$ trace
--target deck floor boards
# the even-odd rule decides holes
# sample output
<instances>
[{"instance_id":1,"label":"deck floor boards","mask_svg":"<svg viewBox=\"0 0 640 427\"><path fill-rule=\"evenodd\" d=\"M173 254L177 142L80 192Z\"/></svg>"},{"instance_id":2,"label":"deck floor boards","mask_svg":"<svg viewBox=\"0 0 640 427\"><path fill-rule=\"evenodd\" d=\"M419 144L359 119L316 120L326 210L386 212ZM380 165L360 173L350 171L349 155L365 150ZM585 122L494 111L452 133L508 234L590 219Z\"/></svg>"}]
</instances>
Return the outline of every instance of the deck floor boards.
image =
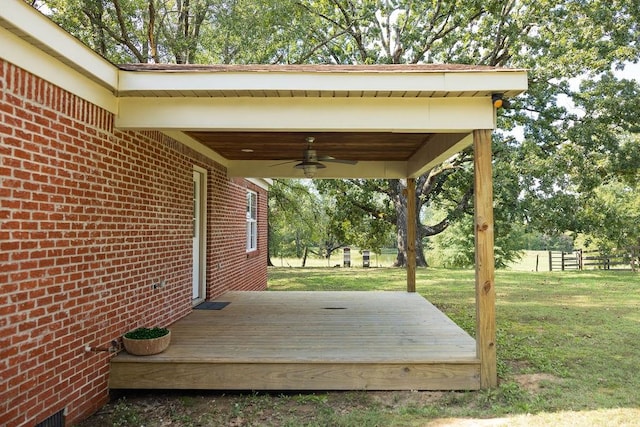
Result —
<instances>
[{"instance_id":1,"label":"deck floor boards","mask_svg":"<svg viewBox=\"0 0 640 427\"><path fill-rule=\"evenodd\" d=\"M231 302L221 310L197 310L170 326L172 333L171 347L161 354L143 357L132 356L124 352L112 359L110 383L111 388L307 389L469 389L476 388L478 365L475 340L419 294L402 292L345 292L230 292L215 301Z\"/></svg>"}]
</instances>

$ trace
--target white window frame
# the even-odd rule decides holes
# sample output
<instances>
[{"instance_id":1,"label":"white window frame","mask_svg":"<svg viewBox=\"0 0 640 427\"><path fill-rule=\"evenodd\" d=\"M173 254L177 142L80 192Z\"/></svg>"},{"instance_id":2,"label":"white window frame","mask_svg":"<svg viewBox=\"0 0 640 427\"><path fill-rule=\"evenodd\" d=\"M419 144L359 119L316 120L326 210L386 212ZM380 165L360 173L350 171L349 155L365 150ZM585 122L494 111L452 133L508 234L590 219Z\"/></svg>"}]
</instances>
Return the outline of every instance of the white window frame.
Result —
<instances>
[{"instance_id":1,"label":"white window frame","mask_svg":"<svg viewBox=\"0 0 640 427\"><path fill-rule=\"evenodd\" d=\"M246 252L257 251L257 236L258 196L256 192L247 189L246 204Z\"/></svg>"}]
</instances>

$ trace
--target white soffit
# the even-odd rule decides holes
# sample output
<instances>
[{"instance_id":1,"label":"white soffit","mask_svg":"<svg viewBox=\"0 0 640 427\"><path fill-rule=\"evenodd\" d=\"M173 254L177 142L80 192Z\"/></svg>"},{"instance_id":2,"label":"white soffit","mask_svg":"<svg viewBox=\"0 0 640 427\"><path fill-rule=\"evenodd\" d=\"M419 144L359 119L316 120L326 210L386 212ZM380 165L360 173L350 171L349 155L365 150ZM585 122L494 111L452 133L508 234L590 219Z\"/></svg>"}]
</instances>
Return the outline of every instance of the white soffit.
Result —
<instances>
[{"instance_id":1,"label":"white soffit","mask_svg":"<svg viewBox=\"0 0 640 427\"><path fill-rule=\"evenodd\" d=\"M265 190L269 190L270 186L273 184L273 180L268 178L246 178L246 180L261 188Z\"/></svg>"},{"instance_id":2,"label":"white soffit","mask_svg":"<svg viewBox=\"0 0 640 427\"><path fill-rule=\"evenodd\" d=\"M473 143L473 134L471 133L461 139L456 134L450 134L442 133L434 136L430 141L417 151L407 163L407 176L416 178L438 165L469 146Z\"/></svg>"},{"instance_id":3,"label":"white soffit","mask_svg":"<svg viewBox=\"0 0 640 427\"><path fill-rule=\"evenodd\" d=\"M228 164L228 160L221 156L216 152L207 147L189 136L185 133L180 130L174 129L163 129L162 132L169 137L177 141L199 153L209 158L226 167Z\"/></svg>"}]
</instances>

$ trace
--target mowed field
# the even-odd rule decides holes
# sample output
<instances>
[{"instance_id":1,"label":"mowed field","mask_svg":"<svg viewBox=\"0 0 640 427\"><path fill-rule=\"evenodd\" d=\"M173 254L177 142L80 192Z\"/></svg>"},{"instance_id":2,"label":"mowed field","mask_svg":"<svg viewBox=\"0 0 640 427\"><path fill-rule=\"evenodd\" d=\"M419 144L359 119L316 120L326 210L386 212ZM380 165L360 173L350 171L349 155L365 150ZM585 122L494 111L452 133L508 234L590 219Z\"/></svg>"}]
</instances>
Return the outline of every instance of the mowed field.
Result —
<instances>
[{"instance_id":1,"label":"mowed field","mask_svg":"<svg viewBox=\"0 0 640 427\"><path fill-rule=\"evenodd\" d=\"M548 251L524 251L522 258L509 265L507 270L524 271L549 271L548 255ZM338 250L328 259L311 255L307 258L305 267L328 267L335 268L344 266L344 256L342 250ZM369 263L370 267L392 267L396 258L396 254L394 250L384 249L381 254L370 253L369 258ZM301 267L302 259L293 257L271 258L275 267ZM353 248L350 252L351 268L363 268L363 255L361 251ZM427 252L427 262L429 262L429 253Z\"/></svg>"}]
</instances>

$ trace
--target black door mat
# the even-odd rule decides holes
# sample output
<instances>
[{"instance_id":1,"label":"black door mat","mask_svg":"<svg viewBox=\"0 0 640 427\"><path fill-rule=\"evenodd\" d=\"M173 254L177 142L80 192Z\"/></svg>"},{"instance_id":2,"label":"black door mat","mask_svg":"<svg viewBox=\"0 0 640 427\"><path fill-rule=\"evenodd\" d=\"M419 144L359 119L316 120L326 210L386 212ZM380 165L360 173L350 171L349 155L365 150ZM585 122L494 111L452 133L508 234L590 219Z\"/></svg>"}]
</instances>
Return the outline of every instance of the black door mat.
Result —
<instances>
[{"instance_id":1,"label":"black door mat","mask_svg":"<svg viewBox=\"0 0 640 427\"><path fill-rule=\"evenodd\" d=\"M194 309L203 310L221 310L227 306L231 302L219 302L207 301L202 303L195 307L194 308Z\"/></svg>"}]
</instances>

